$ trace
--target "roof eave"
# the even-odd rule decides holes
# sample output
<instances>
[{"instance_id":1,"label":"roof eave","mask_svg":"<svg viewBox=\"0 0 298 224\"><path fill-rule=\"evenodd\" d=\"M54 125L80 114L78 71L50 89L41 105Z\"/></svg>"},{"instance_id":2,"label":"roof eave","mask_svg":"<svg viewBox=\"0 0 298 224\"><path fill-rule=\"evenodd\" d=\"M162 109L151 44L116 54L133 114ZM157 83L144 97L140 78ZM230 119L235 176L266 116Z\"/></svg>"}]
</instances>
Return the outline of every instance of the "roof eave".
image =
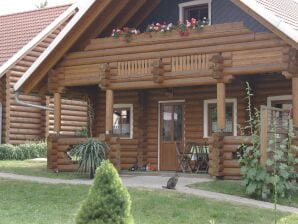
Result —
<instances>
[{"instance_id":1,"label":"roof eave","mask_svg":"<svg viewBox=\"0 0 298 224\"><path fill-rule=\"evenodd\" d=\"M42 64L51 53L67 35L75 26L80 20L84 15L86 11L90 8L95 1L96 0L89 0L84 2L84 4L80 3L78 6L79 10L76 14L57 36L55 39L48 47L38 58L24 74L17 82L14 86L13 88L15 92L23 90L22 89L22 88L26 82L36 70L36 69L42 65Z\"/></svg>"},{"instance_id":2,"label":"roof eave","mask_svg":"<svg viewBox=\"0 0 298 224\"><path fill-rule=\"evenodd\" d=\"M21 49L5 62L0 68L0 78L4 76L15 64L25 56L44 39L50 34L59 26L74 14L78 6L77 4L73 4L59 16L49 25L44 29L36 36Z\"/></svg>"},{"instance_id":3,"label":"roof eave","mask_svg":"<svg viewBox=\"0 0 298 224\"><path fill-rule=\"evenodd\" d=\"M246 12L271 31L277 35L287 43L293 47L297 49L298 49L298 32L295 30L290 26L278 18L272 13L264 8L259 6L256 2L249 0L231 0L232 2Z\"/></svg>"}]
</instances>

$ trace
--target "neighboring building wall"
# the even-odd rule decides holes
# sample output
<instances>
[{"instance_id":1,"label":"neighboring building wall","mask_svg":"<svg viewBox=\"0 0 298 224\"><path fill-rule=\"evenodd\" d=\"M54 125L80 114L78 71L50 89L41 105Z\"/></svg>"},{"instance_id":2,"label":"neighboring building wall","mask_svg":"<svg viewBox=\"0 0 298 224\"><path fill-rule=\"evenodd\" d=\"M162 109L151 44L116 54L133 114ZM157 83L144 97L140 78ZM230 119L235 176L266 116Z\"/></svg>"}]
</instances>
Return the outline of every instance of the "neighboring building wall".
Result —
<instances>
[{"instance_id":1,"label":"neighboring building wall","mask_svg":"<svg viewBox=\"0 0 298 224\"><path fill-rule=\"evenodd\" d=\"M29 107L25 107L18 104L15 100L15 95L13 91L13 86L22 75L12 70L6 76L7 81L6 92L6 104L7 102L6 111L6 126L4 130L6 131L6 137L5 142L12 144L19 144L24 142L29 141L41 140L45 138L44 123L43 114L44 114L42 110ZM21 95L19 99L35 104L40 104L42 101L41 97L37 96Z\"/></svg>"},{"instance_id":2,"label":"neighboring building wall","mask_svg":"<svg viewBox=\"0 0 298 224\"><path fill-rule=\"evenodd\" d=\"M268 30L250 16L235 5L229 0L212 0L211 12L212 16L212 24L218 24L243 21L246 26L255 32L263 32ZM192 1L193 0L163 0L160 4L142 24L140 27L142 30L146 29L147 25L156 22L178 23L179 19L179 8L178 6L180 3Z\"/></svg>"},{"instance_id":3,"label":"neighboring building wall","mask_svg":"<svg viewBox=\"0 0 298 224\"><path fill-rule=\"evenodd\" d=\"M0 79L0 102L2 106L2 115L1 113L2 120L0 121L1 123L1 132L0 136L1 140L0 142L2 143L4 141L5 137L5 133L4 129L5 123L5 96L6 92L5 94L6 88L5 89L6 84L5 86L6 79L5 81L5 76Z\"/></svg>"},{"instance_id":4,"label":"neighboring building wall","mask_svg":"<svg viewBox=\"0 0 298 224\"><path fill-rule=\"evenodd\" d=\"M47 111L30 107L25 107L16 103L15 99L15 95L12 88L22 74L11 69L2 79L0 83L0 101L3 105L2 143L21 144L30 141L45 140L49 134L53 133L53 126L54 120L52 112ZM81 127L86 127L87 123L87 107L86 102L78 100L69 100L63 99L62 102L61 133L65 135L75 135ZM20 95L20 99L29 103L41 105L46 105L46 98L44 97L25 95ZM52 106L54 100L51 100L48 105Z\"/></svg>"}]
</instances>

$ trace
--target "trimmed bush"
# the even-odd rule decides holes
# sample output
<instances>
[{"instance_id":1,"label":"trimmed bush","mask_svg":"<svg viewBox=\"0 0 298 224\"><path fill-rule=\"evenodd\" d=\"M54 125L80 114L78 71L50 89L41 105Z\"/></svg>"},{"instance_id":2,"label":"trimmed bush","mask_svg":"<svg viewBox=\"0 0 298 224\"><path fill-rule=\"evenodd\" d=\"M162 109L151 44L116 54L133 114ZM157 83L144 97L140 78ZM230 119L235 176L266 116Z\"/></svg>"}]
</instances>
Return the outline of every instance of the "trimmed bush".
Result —
<instances>
[{"instance_id":1,"label":"trimmed bush","mask_svg":"<svg viewBox=\"0 0 298 224\"><path fill-rule=\"evenodd\" d=\"M123 185L118 173L112 164L108 161L103 161L99 167L97 168L94 182L89 192L87 199L84 201L76 218L76 223L79 224L134 224L133 219L131 215L131 203L130 196L127 190Z\"/></svg>"},{"instance_id":2,"label":"trimmed bush","mask_svg":"<svg viewBox=\"0 0 298 224\"><path fill-rule=\"evenodd\" d=\"M0 145L0 160L21 160L39 158L45 158L47 153L47 146L45 142L38 142L34 143L28 143L17 145L4 144Z\"/></svg>"}]
</instances>

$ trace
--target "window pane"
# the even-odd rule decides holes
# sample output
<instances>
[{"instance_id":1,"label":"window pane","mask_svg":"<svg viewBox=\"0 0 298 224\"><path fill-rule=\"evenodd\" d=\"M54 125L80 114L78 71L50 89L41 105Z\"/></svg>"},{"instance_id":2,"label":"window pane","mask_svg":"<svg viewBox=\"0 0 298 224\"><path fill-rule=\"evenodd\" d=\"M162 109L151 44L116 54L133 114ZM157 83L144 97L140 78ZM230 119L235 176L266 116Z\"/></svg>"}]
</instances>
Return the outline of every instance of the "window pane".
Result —
<instances>
[{"instance_id":1,"label":"window pane","mask_svg":"<svg viewBox=\"0 0 298 224\"><path fill-rule=\"evenodd\" d=\"M171 141L172 139L172 106L169 106L163 105L162 117L163 121L162 134L163 141Z\"/></svg>"},{"instance_id":2,"label":"window pane","mask_svg":"<svg viewBox=\"0 0 298 224\"><path fill-rule=\"evenodd\" d=\"M116 108L118 109L114 109L113 118L113 132L114 134L126 137L129 137L130 135L130 108Z\"/></svg>"},{"instance_id":3,"label":"window pane","mask_svg":"<svg viewBox=\"0 0 298 224\"><path fill-rule=\"evenodd\" d=\"M208 19L208 4L206 4L202 5L196 6L185 8L184 12L185 18L183 19L187 20L186 19L190 20L190 19L194 18L198 20L203 20L204 17Z\"/></svg>"},{"instance_id":4,"label":"window pane","mask_svg":"<svg viewBox=\"0 0 298 224\"><path fill-rule=\"evenodd\" d=\"M209 135L213 134L211 133L221 132L221 130L217 128L217 105L215 104L209 104L209 117L210 115L209 124ZM226 106L226 127L223 131L223 132L228 133L233 133L233 103L227 103Z\"/></svg>"},{"instance_id":5,"label":"window pane","mask_svg":"<svg viewBox=\"0 0 298 224\"><path fill-rule=\"evenodd\" d=\"M182 139L183 123L182 116L183 118L183 112L182 105L178 105L174 106L173 116L174 118L174 141L181 141Z\"/></svg>"}]
</instances>

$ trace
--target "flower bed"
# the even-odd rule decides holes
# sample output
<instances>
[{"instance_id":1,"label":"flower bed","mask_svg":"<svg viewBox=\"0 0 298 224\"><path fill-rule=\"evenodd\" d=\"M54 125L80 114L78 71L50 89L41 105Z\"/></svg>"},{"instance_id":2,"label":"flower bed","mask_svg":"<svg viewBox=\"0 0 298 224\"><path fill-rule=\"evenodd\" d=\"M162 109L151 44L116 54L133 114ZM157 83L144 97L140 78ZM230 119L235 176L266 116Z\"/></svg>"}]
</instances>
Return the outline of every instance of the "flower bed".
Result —
<instances>
[{"instance_id":1,"label":"flower bed","mask_svg":"<svg viewBox=\"0 0 298 224\"><path fill-rule=\"evenodd\" d=\"M153 33L166 33L176 31L182 36L187 36L193 31L200 31L201 29L209 24L208 20L205 18L201 21L193 18L191 20L187 20L184 22L179 22L176 26L172 23L166 24L168 23L155 23L148 25L146 30L145 33L150 34L149 36ZM127 42L131 41L132 36L141 34L140 30L133 28L123 27L125 28L119 29L114 29L112 32L111 36L117 39L122 38Z\"/></svg>"}]
</instances>

